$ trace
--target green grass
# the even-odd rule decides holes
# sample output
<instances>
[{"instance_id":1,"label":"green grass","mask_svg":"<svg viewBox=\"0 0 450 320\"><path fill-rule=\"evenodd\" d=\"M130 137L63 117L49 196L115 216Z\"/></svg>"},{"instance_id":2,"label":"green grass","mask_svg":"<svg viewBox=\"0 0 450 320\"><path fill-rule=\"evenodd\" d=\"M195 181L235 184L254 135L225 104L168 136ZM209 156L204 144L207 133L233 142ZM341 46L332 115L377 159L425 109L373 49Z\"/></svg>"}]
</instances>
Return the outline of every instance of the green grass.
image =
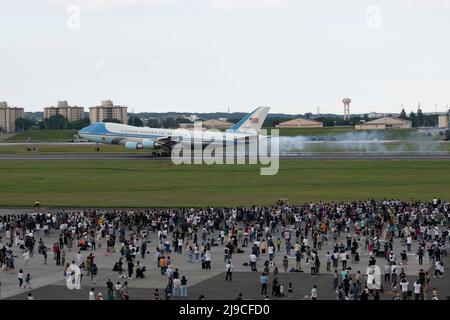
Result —
<instances>
[{"instance_id":1,"label":"green grass","mask_svg":"<svg viewBox=\"0 0 450 320\"><path fill-rule=\"evenodd\" d=\"M78 131L76 130L49 130L45 131L35 130L31 130L19 133L18 133L6 139L4 142L27 142L30 137L32 142L45 141L66 141L73 140Z\"/></svg>"},{"instance_id":2,"label":"green grass","mask_svg":"<svg viewBox=\"0 0 450 320\"><path fill-rule=\"evenodd\" d=\"M336 142L293 143L284 139L280 144L281 151L288 152L314 152L318 153L331 152L450 152L450 142L438 141L429 141L425 140L419 141L379 142L350 142L345 144ZM67 144L63 145L41 144L36 146L37 148L34 153L43 154L52 154L75 153L85 154L94 152L95 145L89 144ZM124 145L101 145L99 153L145 153L149 154L152 150L140 150L138 151L125 149ZM0 145L0 154L30 154L26 145Z\"/></svg>"},{"instance_id":3,"label":"green grass","mask_svg":"<svg viewBox=\"0 0 450 320\"><path fill-rule=\"evenodd\" d=\"M31 206L38 198L43 206L90 207L172 207L211 206L262 205L275 203L278 198L288 198L290 203L302 203L306 201L335 201L346 200L396 198L407 200L411 198L428 200L436 196L448 199L450 187L450 161L397 161L393 160L375 161L281 161L278 176L261 176L259 172L260 166L226 165L207 166L203 165L185 165L177 166L168 161L30 161L1 161L0 206Z\"/></svg>"},{"instance_id":4,"label":"green grass","mask_svg":"<svg viewBox=\"0 0 450 320\"><path fill-rule=\"evenodd\" d=\"M95 149L95 145L89 144L74 144L58 145L45 144L41 145L34 145L37 149L33 152L27 151L27 145L0 145L0 154L53 154L76 153L84 154L89 153L150 153L150 150L129 150L125 149L124 145L100 145L100 151L96 152Z\"/></svg>"}]
</instances>

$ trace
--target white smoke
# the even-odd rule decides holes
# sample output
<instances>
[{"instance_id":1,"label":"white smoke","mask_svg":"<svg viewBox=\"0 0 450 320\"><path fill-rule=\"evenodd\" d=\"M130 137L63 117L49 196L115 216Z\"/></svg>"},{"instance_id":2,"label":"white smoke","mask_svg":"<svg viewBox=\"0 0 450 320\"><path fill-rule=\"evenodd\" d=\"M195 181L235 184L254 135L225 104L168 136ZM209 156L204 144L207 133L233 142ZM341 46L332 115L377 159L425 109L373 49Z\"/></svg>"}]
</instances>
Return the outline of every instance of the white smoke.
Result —
<instances>
[{"instance_id":1,"label":"white smoke","mask_svg":"<svg viewBox=\"0 0 450 320\"><path fill-rule=\"evenodd\" d=\"M279 137L280 153L284 154L289 153L328 152L354 152L391 153L414 152L437 152L442 151L438 142L431 137L412 131L405 131L400 134L387 131L356 131L352 132L340 133L316 136L283 136Z\"/></svg>"}]
</instances>

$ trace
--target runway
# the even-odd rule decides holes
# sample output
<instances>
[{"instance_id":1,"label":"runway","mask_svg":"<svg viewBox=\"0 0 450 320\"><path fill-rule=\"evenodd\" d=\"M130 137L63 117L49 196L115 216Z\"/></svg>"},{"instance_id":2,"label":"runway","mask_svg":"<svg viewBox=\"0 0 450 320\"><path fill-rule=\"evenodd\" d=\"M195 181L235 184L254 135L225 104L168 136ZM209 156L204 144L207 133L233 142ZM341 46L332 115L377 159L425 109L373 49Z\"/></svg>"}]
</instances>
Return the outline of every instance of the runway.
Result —
<instances>
[{"instance_id":1,"label":"runway","mask_svg":"<svg viewBox=\"0 0 450 320\"><path fill-rule=\"evenodd\" d=\"M283 154L279 156L280 160L450 160L450 153L432 153L428 152L420 153L405 153L307 153ZM98 153L70 154L0 154L0 160L8 160L23 161L30 160L49 161L54 160L58 161L71 160L77 161L78 160L112 160L116 161L121 160L142 160L140 161L164 160L169 161L171 157L153 157L148 154L142 154Z\"/></svg>"}]
</instances>

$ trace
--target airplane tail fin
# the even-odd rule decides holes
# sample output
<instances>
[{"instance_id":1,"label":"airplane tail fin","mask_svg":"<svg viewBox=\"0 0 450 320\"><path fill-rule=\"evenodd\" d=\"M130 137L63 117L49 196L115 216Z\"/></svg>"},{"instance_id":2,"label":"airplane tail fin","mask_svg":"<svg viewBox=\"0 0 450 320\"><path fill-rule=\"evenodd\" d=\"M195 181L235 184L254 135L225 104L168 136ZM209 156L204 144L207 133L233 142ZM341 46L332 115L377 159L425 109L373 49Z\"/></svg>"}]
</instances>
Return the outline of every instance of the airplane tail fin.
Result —
<instances>
[{"instance_id":1,"label":"airplane tail fin","mask_svg":"<svg viewBox=\"0 0 450 320\"><path fill-rule=\"evenodd\" d=\"M258 133L260 130L265 120L270 109L270 107L258 107L258 108L243 118L237 123L227 130L232 131L238 133Z\"/></svg>"}]
</instances>

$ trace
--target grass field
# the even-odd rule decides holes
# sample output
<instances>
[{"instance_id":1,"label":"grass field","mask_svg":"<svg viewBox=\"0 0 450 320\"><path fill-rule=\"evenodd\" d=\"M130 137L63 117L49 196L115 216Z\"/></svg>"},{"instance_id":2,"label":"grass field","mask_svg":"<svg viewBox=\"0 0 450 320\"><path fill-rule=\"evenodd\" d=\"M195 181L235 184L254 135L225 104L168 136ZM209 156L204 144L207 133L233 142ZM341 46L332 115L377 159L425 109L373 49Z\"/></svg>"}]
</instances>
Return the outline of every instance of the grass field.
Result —
<instances>
[{"instance_id":1,"label":"grass field","mask_svg":"<svg viewBox=\"0 0 450 320\"><path fill-rule=\"evenodd\" d=\"M147 153L147 154L151 152L148 150L129 150L125 149L124 145L100 145L100 151L96 152L95 150L95 145L91 144L74 144L56 145L47 144L43 145L32 145L38 148L34 152L27 151L27 145L0 145L0 154L30 154L34 153L41 154L55 154L76 153L80 153L82 154L89 153Z\"/></svg>"},{"instance_id":2,"label":"grass field","mask_svg":"<svg viewBox=\"0 0 450 320\"><path fill-rule=\"evenodd\" d=\"M8 138L3 141L6 142L27 142L30 137L32 142L49 141L56 141L63 142L73 140L78 131L76 130L48 130L46 131L34 130L27 131L15 134Z\"/></svg>"},{"instance_id":3,"label":"grass field","mask_svg":"<svg viewBox=\"0 0 450 320\"><path fill-rule=\"evenodd\" d=\"M168 161L1 161L0 206L31 206L38 198L43 206L90 207L159 207L224 206L273 204L280 198L288 198L290 203L301 203L314 200L333 201L346 200L396 198L407 200L411 198L428 200L436 196L449 200L450 182L450 161L304 161L281 161L278 176L259 176L259 166L225 165L218 166L194 165L177 166Z\"/></svg>"},{"instance_id":4,"label":"grass field","mask_svg":"<svg viewBox=\"0 0 450 320\"><path fill-rule=\"evenodd\" d=\"M363 142L355 141L346 143L336 142L303 142L294 138L285 137L280 139L280 150L282 153L297 152L313 152L317 153L330 152L450 152L450 142L438 141L403 141L387 142L377 141ZM40 144L34 146L38 147L34 153L43 154L84 153L97 153L94 151L95 145L89 144L68 144L62 145ZM129 150L125 149L124 145L101 145L99 153L145 153L149 154L152 150ZM27 150L28 145L0 145L0 154L30 154Z\"/></svg>"}]
</instances>

